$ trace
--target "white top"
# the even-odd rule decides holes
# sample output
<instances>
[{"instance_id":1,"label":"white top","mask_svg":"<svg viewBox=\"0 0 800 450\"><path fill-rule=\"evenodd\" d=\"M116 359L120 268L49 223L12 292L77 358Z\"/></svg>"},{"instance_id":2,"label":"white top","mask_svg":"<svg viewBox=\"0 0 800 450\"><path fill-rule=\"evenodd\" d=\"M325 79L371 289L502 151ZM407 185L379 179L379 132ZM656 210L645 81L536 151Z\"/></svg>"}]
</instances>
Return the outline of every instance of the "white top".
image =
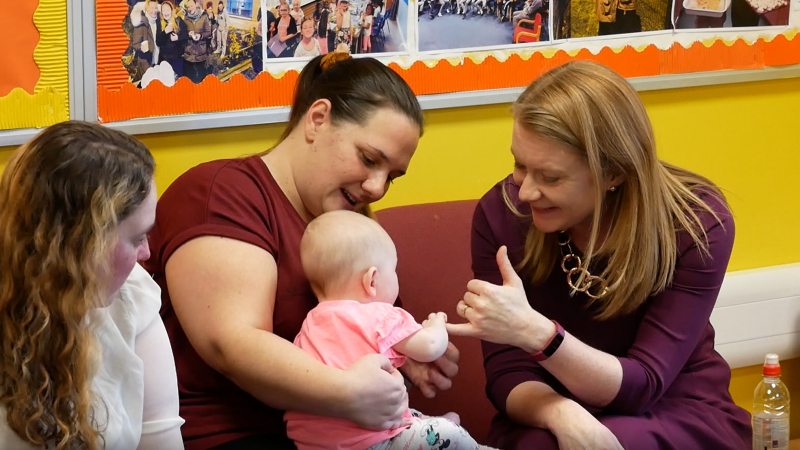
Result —
<instances>
[{"instance_id":1,"label":"white top","mask_svg":"<svg viewBox=\"0 0 800 450\"><path fill-rule=\"evenodd\" d=\"M304 47L304 43L301 41L298 45L294 53L294 57L313 57L317 56L321 54L321 52L318 39L312 39L313 49L309 50Z\"/></svg>"},{"instance_id":2,"label":"white top","mask_svg":"<svg viewBox=\"0 0 800 450\"><path fill-rule=\"evenodd\" d=\"M152 53L152 65L157 65L159 56L159 48L156 43L157 29L157 19L149 24L153 38L154 48L155 49L151 49Z\"/></svg>"},{"instance_id":3,"label":"white top","mask_svg":"<svg viewBox=\"0 0 800 450\"><path fill-rule=\"evenodd\" d=\"M362 34L365 36L371 36L372 32L373 22L373 16L365 16L363 20L363 30Z\"/></svg>"},{"instance_id":4,"label":"white top","mask_svg":"<svg viewBox=\"0 0 800 450\"><path fill-rule=\"evenodd\" d=\"M185 421L178 416L179 407L176 372L170 343L159 313L161 304L160 289L145 270L137 264L121 289L114 297L110 306L93 311L90 317L96 328L95 334L102 349L100 366L91 386L95 395L95 412L108 450L134 450L138 449L183 450L180 427ZM0 407L0 450L31 450L37 448L20 439L8 426L4 408Z\"/></svg>"},{"instance_id":5,"label":"white top","mask_svg":"<svg viewBox=\"0 0 800 450\"><path fill-rule=\"evenodd\" d=\"M290 15L295 21L298 28L298 30L301 26L302 20L304 17L304 13L302 9L298 10L296 10L292 9L291 11L290 9Z\"/></svg>"}]
</instances>

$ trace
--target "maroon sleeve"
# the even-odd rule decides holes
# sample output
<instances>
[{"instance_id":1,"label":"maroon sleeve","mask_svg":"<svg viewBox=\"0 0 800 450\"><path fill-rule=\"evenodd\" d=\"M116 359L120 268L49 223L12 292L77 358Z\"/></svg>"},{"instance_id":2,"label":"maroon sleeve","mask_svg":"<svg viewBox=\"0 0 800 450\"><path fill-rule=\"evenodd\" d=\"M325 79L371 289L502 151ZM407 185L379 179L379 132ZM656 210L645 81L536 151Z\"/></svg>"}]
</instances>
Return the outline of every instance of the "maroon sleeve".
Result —
<instances>
[{"instance_id":1,"label":"maroon sleeve","mask_svg":"<svg viewBox=\"0 0 800 450\"><path fill-rule=\"evenodd\" d=\"M679 253L672 284L664 291L648 300L647 311L636 334L635 341L625 357L619 358L624 373L619 393L606 410L628 415L639 415L650 409L670 387L689 359L710 324L709 320L726 271L734 240L734 223L729 210L723 201L709 195L704 199L718 215L720 222L708 212L698 214L706 231L709 255L705 254L694 243L686 232L679 233L678 242Z\"/></svg>"},{"instance_id":2,"label":"maroon sleeve","mask_svg":"<svg viewBox=\"0 0 800 450\"><path fill-rule=\"evenodd\" d=\"M247 165L251 163L244 160L233 160L209 163L193 168L175 181L159 200L157 208L157 225L151 234L151 246L155 254L151 261L157 260L162 271L171 254L186 242L201 236L218 236L239 240L262 248L274 255L276 250L276 239L271 228L271 199L266 195L262 183Z\"/></svg>"},{"instance_id":3,"label":"maroon sleeve","mask_svg":"<svg viewBox=\"0 0 800 450\"><path fill-rule=\"evenodd\" d=\"M517 347L482 341L486 379L486 395L498 411L505 412L507 397L516 386L525 382L534 381L550 384L555 379L525 352ZM505 206L485 201L498 193L494 188L477 206L473 218L471 243L472 255L472 267L475 278L495 284L502 284L502 278L496 262L496 254L500 246L505 245L509 246L509 254L518 253L512 250L513 243L502 234L505 230L494 231L486 214L492 214L494 219L506 212L498 209ZM488 207L490 211L483 209Z\"/></svg>"}]
</instances>

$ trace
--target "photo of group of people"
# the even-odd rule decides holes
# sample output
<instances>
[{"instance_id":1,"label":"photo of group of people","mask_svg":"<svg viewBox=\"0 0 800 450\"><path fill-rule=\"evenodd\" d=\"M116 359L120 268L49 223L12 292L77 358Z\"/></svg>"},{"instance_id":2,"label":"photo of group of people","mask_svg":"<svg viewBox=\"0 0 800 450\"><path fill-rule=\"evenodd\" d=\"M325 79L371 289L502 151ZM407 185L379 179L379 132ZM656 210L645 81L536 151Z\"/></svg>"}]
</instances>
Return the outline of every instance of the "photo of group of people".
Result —
<instances>
[{"instance_id":1,"label":"photo of group of people","mask_svg":"<svg viewBox=\"0 0 800 450\"><path fill-rule=\"evenodd\" d=\"M789 22L789 0L418 0L416 10L417 20L409 19L409 0L118 0L127 2L130 11L121 25L131 43L121 59L133 83L143 88L156 79L169 87L182 76L198 84L209 74L225 81L238 72L251 79L264 70L265 59L308 58L334 51L343 51L355 54L410 52L408 34L417 33L417 51L428 52L506 47L527 43L546 43L568 39L677 30L786 26Z\"/></svg>"},{"instance_id":2,"label":"photo of group of people","mask_svg":"<svg viewBox=\"0 0 800 450\"><path fill-rule=\"evenodd\" d=\"M144 88L155 78L170 87L179 78L186 77L196 84L210 74L224 81L239 72L250 80L263 70L265 58L309 58L335 50L354 54L408 52L408 0L127 0L129 11L121 26L128 37L130 45L122 57L122 63L129 74L129 81Z\"/></svg>"},{"instance_id":3,"label":"photo of group of people","mask_svg":"<svg viewBox=\"0 0 800 450\"><path fill-rule=\"evenodd\" d=\"M300 0L277 0L274 5L268 5L265 0L266 22L263 13L259 18L264 28L262 35L265 42L264 51L266 58L289 58L312 57L332 51L344 51L354 54L397 52L407 50L405 37L408 23L407 16L401 9L407 10L407 0L306 0L305 4Z\"/></svg>"},{"instance_id":4,"label":"photo of group of people","mask_svg":"<svg viewBox=\"0 0 800 450\"><path fill-rule=\"evenodd\" d=\"M786 26L789 22L789 0L553 0L557 3L553 16L554 38L560 39L601 36L669 30L716 29L735 27L755 27Z\"/></svg>"},{"instance_id":5,"label":"photo of group of people","mask_svg":"<svg viewBox=\"0 0 800 450\"><path fill-rule=\"evenodd\" d=\"M692 29L744 27L786 26L789 22L789 0L686 0L676 1L673 13L673 18L676 29Z\"/></svg>"},{"instance_id":6,"label":"photo of group of people","mask_svg":"<svg viewBox=\"0 0 800 450\"><path fill-rule=\"evenodd\" d=\"M552 42L568 39L585 38L692 29L721 29L733 27L756 27L787 26L789 22L789 0L551 0L510 0L419 0L418 5L418 44L420 52L450 50L485 49L527 43Z\"/></svg>"},{"instance_id":7,"label":"photo of group of people","mask_svg":"<svg viewBox=\"0 0 800 450\"><path fill-rule=\"evenodd\" d=\"M550 0L420 0L418 6L418 38L420 51L427 51L497 46L536 42L546 42L550 40Z\"/></svg>"},{"instance_id":8,"label":"photo of group of people","mask_svg":"<svg viewBox=\"0 0 800 450\"><path fill-rule=\"evenodd\" d=\"M554 19L555 39L563 39L614 35L667 30L672 28L668 12L671 7L670 0L555 0L559 2Z\"/></svg>"},{"instance_id":9,"label":"photo of group of people","mask_svg":"<svg viewBox=\"0 0 800 450\"><path fill-rule=\"evenodd\" d=\"M252 0L148 0L142 1L128 0L129 12L122 24L130 45L122 57L123 66L127 69L131 82L142 88L155 79L170 87L178 78L185 77L198 84L208 75L216 76L225 81L238 72L252 79L257 73L253 68L253 57L261 51L258 41L258 23Z\"/></svg>"}]
</instances>

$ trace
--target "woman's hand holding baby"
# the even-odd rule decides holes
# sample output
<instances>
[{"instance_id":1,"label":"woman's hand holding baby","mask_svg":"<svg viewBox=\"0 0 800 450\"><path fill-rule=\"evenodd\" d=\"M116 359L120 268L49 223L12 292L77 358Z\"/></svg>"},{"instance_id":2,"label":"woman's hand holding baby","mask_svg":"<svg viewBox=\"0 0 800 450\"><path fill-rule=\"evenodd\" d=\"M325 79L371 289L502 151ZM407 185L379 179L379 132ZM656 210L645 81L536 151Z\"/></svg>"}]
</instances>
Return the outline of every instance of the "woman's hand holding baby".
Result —
<instances>
[{"instance_id":1,"label":"woman's hand holding baby","mask_svg":"<svg viewBox=\"0 0 800 450\"><path fill-rule=\"evenodd\" d=\"M408 394L403 380L386 356L375 354L363 356L344 372L348 379L345 386L349 386L348 401L345 406L344 417L367 429L384 430L400 426L402 421L402 415L408 407Z\"/></svg>"},{"instance_id":2,"label":"woman's hand holding baby","mask_svg":"<svg viewBox=\"0 0 800 450\"><path fill-rule=\"evenodd\" d=\"M458 372L458 361L460 357L459 351L452 343L448 343L447 348L443 356L430 363L422 363L409 358L400 370L406 378L410 380L422 393L427 398L431 398L435 397L437 390L448 390L452 385L451 378L455 376Z\"/></svg>"}]
</instances>

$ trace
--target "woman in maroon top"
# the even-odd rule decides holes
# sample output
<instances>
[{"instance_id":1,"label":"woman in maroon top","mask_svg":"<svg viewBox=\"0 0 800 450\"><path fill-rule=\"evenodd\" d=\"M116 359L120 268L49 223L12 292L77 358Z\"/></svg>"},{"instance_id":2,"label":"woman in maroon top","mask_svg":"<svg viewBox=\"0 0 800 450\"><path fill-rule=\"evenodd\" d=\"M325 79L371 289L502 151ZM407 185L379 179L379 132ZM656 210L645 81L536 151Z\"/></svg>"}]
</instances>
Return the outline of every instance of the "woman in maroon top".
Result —
<instances>
[{"instance_id":1,"label":"woman in maroon top","mask_svg":"<svg viewBox=\"0 0 800 450\"><path fill-rule=\"evenodd\" d=\"M514 172L481 199L473 219L472 252L475 277L456 309L469 323L447 326L451 333L483 338L487 393L500 413L492 425L489 444L503 449L631 449L748 449L751 437L748 413L734 404L728 392L730 368L714 349L714 332L709 321L726 269L734 239L734 223L722 194L708 179L658 160L650 122L638 95L624 79L601 65L578 61L556 68L530 85L513 106L514 124L511 149L515 160Z\"/></svg>"},{"instance_id":2,"label":"woman in maroon top","mask_svg":"<svg viewBox=\"0 0 800 450\"><path fill-rule=\"evenodd\" d=\"M368 204L382 198L393 179L404 175L422 132L423 116L413 92L395 72L371 58L352 59L346 54L334 53L311 60L301 72L287 128L277 146L262 155L200 164L177 179L159 199L157 221L149 237L152 257L145 265L162 288L164 320L176 359L185 445L188 450L267 448L293 448L286 435L282 412L286 409L348 419L370 429L387 429L398 425L408 403L404 384L385 357L371 354L344 371L329 368L291 344L305 317L317 303L299 260L299 243L307 222L324 212L342 209L368 211ZM406 364L402 373L431 397L437 389L447 389L456 370L457 350L453 347L434 365Z\"/></svg>"}]
</instances>

